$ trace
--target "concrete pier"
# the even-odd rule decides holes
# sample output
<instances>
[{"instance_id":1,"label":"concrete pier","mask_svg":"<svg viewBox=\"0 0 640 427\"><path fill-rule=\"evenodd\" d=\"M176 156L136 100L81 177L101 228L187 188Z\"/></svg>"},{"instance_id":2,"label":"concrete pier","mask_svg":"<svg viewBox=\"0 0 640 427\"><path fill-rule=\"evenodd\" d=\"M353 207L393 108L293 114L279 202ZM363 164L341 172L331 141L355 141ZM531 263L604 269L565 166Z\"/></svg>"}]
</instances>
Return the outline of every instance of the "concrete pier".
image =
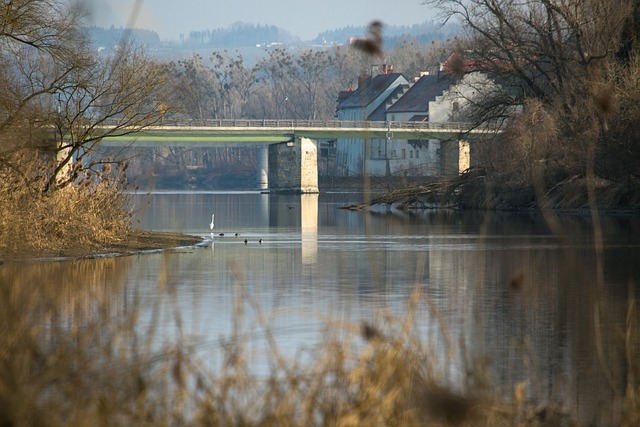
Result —
<instances>
[{"instance_id":1,"label":"concrete pier","mask_svg":"<svg viewBox=\"0 0 640 427\"><path fill-rule=\"evenodd\" d=\"M296 137L293 141L269 145L268 166L269 175L268 179L270 191L275 192L308 193L318 193L318 184L317 141L313 139L301 137Z\"/></svg>"},{"instance_id":2,"label":"concrete pier","mask_svg":"<svg viewBox=\"0 0 640 427\"><path fill-rule=\"evenodd\" d=\"M269 151L268 146L262 146L257 149L257 154L256 158L257 162L257 167L258 189L265 191L269 189L269 181L268 177L269 163Z\"/></svg>"}]
</instances>

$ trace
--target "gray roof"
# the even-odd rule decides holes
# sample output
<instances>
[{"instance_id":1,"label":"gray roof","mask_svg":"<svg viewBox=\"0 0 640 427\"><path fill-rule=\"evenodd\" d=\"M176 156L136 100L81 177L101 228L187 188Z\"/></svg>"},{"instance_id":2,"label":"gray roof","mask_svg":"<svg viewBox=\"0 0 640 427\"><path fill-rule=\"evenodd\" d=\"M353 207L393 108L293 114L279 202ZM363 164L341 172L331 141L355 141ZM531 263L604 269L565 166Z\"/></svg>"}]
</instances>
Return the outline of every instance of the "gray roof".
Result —
<instances>
[{"instance_id":1,"label":"gray roof","mask_svg":"<svg viewBox=\"0 0 640 427\"><path fill-rule=\"evenodd\" d=\"M411 86L411 88L396 102L386 112L427 112L429 107L429 102L433 101L452 85L454 82L452 79L441 74L442 75L427 75L423 76Z\"/></svg>"},{"instance_id":2,"label":"gray roof","mask_svg":"<svg viewBox=\"0 0 640 427\"><path fill-rule=\"evenodd\" d=\"M367 120L376 121L386 121L386 109L387 103L391 102L391 100L395 98L410 86L407 84L402 84L397 86L383 102L367 117Z\"/></svg>"},{"instance_id":3,"label":"gray roof","mask_svg":"<svg viewBox=\"0 0 640 427\"><path fill-rule=\"evenodd\" d=\"M390 74L380 74L373 77L368 77L364 83L360 84L358 88L348 97L340 102L339 101L338 108L362 108L368 106L395 82L399 78L405 78L401 73L392 73Z\"/></svg>"}]
</instances>

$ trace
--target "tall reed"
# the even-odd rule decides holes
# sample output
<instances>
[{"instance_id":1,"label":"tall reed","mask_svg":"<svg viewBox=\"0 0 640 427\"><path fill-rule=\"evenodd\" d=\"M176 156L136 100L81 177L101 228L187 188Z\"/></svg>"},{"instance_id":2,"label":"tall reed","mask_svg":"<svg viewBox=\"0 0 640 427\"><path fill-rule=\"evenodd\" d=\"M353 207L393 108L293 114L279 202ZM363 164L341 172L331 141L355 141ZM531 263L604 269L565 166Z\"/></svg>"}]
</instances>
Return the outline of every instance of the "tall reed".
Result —
<instances>
[{"instance_id":1,"label":"tall reed","mask_svg":"<svg viewBox=\"0 0 640 427\"><path fill-rule=\"evenodd\" d=\"M20 254L38 255L43 254L49 255L80 248L87 252L100 245L124 240L129 229L131 218L127 205L127 195L121 191L122 183L118 177L112 177L108 167L96 174L80 180L76 184L53 191L44 192L46 163L32 162L26 164L24 168L0 168L0 255L9 256Z\"/></svg>"}]
</instances>

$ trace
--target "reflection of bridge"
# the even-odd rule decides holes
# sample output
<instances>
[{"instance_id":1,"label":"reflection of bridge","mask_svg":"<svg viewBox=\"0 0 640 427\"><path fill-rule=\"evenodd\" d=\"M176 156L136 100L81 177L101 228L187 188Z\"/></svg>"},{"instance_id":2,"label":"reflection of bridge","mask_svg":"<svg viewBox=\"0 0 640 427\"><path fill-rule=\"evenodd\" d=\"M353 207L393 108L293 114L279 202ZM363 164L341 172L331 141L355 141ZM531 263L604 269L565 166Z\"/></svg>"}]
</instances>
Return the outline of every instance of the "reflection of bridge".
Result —
<instances>
[{"instance_id":1,"label":"reflection of bridge","mask_svg":"<svg viewBox=\"0 0 640 427\"><path fill-rule=\"evenodd\" d=\"M145 147L187 147L191 148L235 146L252 147L258 148L258 164L260 184L262 189L270 188L277 191L318 192L317 149L317 140L344 138L366 140L370 139L427 140L431 139L452 140L466 139L496 133L485 129L471 129L468 123L450 123L314 120L207 120L200 122L174 123L149 127L142 131L134 134L106 137L101 144L106 147L124 146Z\"/></svg>"}]
</instances>

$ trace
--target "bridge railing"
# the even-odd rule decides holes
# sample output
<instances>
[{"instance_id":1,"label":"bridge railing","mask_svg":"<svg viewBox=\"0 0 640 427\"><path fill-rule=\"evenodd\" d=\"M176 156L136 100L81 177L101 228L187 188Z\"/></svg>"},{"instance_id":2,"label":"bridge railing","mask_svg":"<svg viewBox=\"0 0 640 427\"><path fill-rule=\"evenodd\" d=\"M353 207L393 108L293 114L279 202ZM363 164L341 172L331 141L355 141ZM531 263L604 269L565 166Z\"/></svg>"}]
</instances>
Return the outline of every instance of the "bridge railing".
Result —
<instances>
[{"instance_id":1,"label":"bridge railing","mask_svg":"<svg viewBox=\"0 0 640 427\"><path fill-rule=\"evenodd\" d=\"M412 130L452 129L450 130L471 129L470 123L455 122L441 123L406 121L365 121L325 120L299 120L277 119L208 119L206 120L194 120L170 122L164 121L162 126L170 127L174 126L187 127L209 127L232 128L290 128L293 130L301 128L334 128L347 129L352 128L359 129L363 129Z\"/></svg>"}]
</instances>

